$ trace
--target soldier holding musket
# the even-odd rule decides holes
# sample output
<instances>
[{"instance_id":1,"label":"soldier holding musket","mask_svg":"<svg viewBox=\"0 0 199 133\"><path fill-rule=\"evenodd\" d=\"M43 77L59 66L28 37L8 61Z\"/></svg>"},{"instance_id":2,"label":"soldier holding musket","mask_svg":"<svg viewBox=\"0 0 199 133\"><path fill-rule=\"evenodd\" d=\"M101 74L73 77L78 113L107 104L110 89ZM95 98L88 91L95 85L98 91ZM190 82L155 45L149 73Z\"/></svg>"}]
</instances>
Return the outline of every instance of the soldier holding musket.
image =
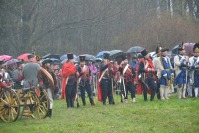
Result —
<instances>
[{"instance_id":1,"label":"soldier holding musket","mask_svg":"<svg viewBox=\"0 0 199 133\"><path fill-rule=\"evenodd\" d=\"M103 63L101 64L100 71L99 79L100 87L98 87L98 100L103 102L103 105L106 105L106 99L108 95L109 104L115 104L113 97L112 82L113 74L113 70L112 65L109 61L109 55L110 54L106 53L104 55Z\"/></svg>"},{"instance_id":2,"label":"soldier holding musket","mask_svg":"<svg viewBox=\"0 0 199 133\"><path fill-rule=\"evenodd\" d=\"M135 71L132 66L131 67L128 63L128 60L126 56L124 60L125 61L122 61L120 65L119 70L121 72L122 78L122 87L126 89L123 90L127 92L124 93L126 94L124 98L126 101L128 98L128 92L132 93L131 94L131 97L133 102L136 102L135 92L134 81L135 75L136 77Z\"/></svg>"},{"instance_id":3,"label":"soldier holding musket","mask_svg":"<svg viewBox=\"0 0 199 133\"><path fill-rule=\"evenodd\" d=\"M188 64L190 68L190 84L191 86L190 86L187 88L188 96L192 97L192 85L194 87L194 93L196 98L198 96L199 80L199 43L196 43L193 48L193 54L195 55L189 58L189 62Z\"/></svg>"},{"instance_id":4,"label":"soldier holding musket","mask_svg":"<svg viewBox=\"0 0 199 133\"><path fill-rule=\"evenodd\" d=\"M53 102L53 97L55 89L57 89L57 83L55 75L53 71L50 67L50 62L53 62L49 59L44 59L42 62L42 66L38 72L38 76L37 74L40 89L45 89L48 95L48 96L50 103L50 107L48 111L48 115L50 118L52 114Z\"/></svg>"},{"instance_id":5,"label":"soldier holding musket","mask_svg":"<svg viewBox=\"0 0 199 133\"><path fill-rule=\"evenodd\" d=\"M80 65L78 67L78 71L79 75L78 78L78 82L79 88L81 92L81 95L83 106L87 105L86 104L85 95L85 91L87 92L90 102L90 104L94 106L95 104L93 99L91 86L90 82L90 78L91 72L89 68L85 63L85 57L86 56L82 55L80 56L79 57L80 61Z\"/></svg>"},{"instance_id":6,"label":"soldier holding musket","mask_svg":"<svg viewBox=\"0 0 199 133\"><path fill-rule=\"evenodd\" d=\"M180 44L178 50L179 54L174 57L174 66L176 77L175 81L176 80L178 95L179 99L183 98L187 98L185 97L186 91L187 75L188 70L187 69L188 57L186 56L186 52L184 48L184 45L182 44Z\"/></svg>"},{"instance_id":7,"label":"soldier holding musket","mask_svg":"<svg viewBox=\"0 0 199 133\"><path fill-rule=\"evenodd\" d=\"M159 98L160 100L160 84L159 80L161 76L158 66L159 62L158 64L159 60L159 59L161 55L161 51L162 47L158 45L156 48L156 50L157 58L156 56L153 60L154 67L157 73L157 75L155 76L157 76L156 80L157 88L156 92L158 100Z\"/></svg>"},{"instance_id":8,"label":"soldier holding musket","mask_svg":"<svg viewBox=\"0 0 199 133\"><path fill-rule=\"evenodd\" d=\"M155 82L155 69L151 59L150 58L148 53L146 49L144 49L141 53L143 57L143 58L140 59L139 72L141 76L141 77L139 76L141 79L143 89L144 101L147 101L147 91L149 90L149 86L151 90L151 96L150 101L153 101L154 99L155 94L156 92L157 86Z\"/></svg>"},{"instance_id":9,"label":"soldier holding musket","mask_svg":"<svg viewBox=\"0 0 199 133\"><path fill-rule=\"evenodd\" d=\"M173 89L169 87L171 87L172 87L172 80L174 77L174 73L169 57L167 56L168 54L169 49L165 48L161 49L161 57L160 55L159 60L157 64L158 70L159 71L161 75L159 76L161 76L159 80L160 86L160 94L161 100L170 99L168 98L168 94L169 88L171 89Z\"/></svg>"}]
</instances>

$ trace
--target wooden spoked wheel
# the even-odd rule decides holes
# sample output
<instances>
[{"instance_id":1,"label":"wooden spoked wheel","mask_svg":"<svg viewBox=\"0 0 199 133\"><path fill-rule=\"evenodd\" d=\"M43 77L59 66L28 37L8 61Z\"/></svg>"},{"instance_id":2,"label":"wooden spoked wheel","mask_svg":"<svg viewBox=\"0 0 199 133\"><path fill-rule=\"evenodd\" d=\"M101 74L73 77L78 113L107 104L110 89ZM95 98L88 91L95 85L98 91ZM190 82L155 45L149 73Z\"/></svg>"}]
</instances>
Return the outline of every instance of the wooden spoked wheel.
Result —
<instances>
[{"instance_id":1,"label":"wooden spoked wheel","mask_svg":"<svg viewBox=\"0 0 199 133\"><path fill-rule=\"evenodd\" d=\"M12 122L16 121L19 115L20 111L20 104L19 99L15 91L11 89L2 89L1 87L0 96L0 118L5 122Z\"/></svg>"},{"instance_id":2,"label":"wooden spoked wheel","mask_svg":"<svg viewBox=\"0 0 199 133\"><path fill-rule=\"evenodd\" d=\"M41 119L45 118L48 114L49 107L50 103L49 105L49 99L46 91L44 90L41 91L37 88L35 88L35 97L34 95L33 99L35 103L33 107L32 114L33 112L32 117L36 119Z\"/></svg>"}]
</instances>

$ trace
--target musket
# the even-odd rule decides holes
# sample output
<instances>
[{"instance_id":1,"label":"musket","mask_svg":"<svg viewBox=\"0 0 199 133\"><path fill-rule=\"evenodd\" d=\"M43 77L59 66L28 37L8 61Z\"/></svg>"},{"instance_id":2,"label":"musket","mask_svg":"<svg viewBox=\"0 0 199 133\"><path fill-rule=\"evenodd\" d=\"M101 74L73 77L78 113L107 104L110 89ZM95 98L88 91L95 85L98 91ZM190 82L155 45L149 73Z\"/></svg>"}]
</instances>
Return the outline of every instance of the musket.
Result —
<instances>
[{"instance_id":1,"label":"musket","mask_svg":"<svg viewBox=\"0 0 199 133\"><path fill-rule=\"evenodd\" d=\"M145 83L144 78L145 76L143 74L145 73L142 73L142 75L138 80L146 89L147 87L147 90L150 90L148 85Z\"/></svg>"}]
</instances>

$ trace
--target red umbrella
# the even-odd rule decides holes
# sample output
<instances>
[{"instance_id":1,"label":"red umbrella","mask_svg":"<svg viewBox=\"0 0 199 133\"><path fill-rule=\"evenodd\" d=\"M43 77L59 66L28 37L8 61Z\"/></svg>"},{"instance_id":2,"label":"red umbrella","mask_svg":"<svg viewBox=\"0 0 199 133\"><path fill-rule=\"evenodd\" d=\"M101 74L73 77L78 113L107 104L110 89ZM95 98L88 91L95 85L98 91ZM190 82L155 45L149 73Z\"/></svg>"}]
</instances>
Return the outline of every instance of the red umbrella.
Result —
<instances>
[{"instance_id":1,"label":"red umbrella","mask_svg":"<svg viewBox=\"0 0 199 133\"><path fill-rule=\"evenodd\" d=\"M13 58L11 57L13 56L5 55L1 55L0 58L0 60L4 60L7 61Z\"/></svg>"},{"instance_id":2,"label":"red umbrella","mask_svg":"<svg viewBox=\"0 0 199 133\"><path fill-rule=\"evenodd\" d=\"M32 54L30 53L25 53L23 54L18 56L17 59L24 60L22 61L29 62L28 55ZM37 56L34 56L33 61L36 62L37 62L36 57Z\"/></svg>"}]
</instances>

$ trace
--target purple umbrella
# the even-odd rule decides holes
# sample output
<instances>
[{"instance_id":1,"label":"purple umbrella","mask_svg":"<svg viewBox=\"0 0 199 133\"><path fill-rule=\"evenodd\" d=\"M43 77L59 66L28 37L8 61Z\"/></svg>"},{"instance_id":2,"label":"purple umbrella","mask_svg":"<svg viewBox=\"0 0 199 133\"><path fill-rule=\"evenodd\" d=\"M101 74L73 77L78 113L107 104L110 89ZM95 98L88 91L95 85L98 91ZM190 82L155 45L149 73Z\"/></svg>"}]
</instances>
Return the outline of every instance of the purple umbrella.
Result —
<instances>
[{"instance_id":1,"label":"purple umbrella","mask_svg":"<svg viewBox=\"0 0 199 133\"><path fill-rule=\"evenodd\" d=\"M19 60L17 59L12 59L8 61L7 60L6 65L9 67L15 65L16 65Z\"/></svg>"}]
</instances>

